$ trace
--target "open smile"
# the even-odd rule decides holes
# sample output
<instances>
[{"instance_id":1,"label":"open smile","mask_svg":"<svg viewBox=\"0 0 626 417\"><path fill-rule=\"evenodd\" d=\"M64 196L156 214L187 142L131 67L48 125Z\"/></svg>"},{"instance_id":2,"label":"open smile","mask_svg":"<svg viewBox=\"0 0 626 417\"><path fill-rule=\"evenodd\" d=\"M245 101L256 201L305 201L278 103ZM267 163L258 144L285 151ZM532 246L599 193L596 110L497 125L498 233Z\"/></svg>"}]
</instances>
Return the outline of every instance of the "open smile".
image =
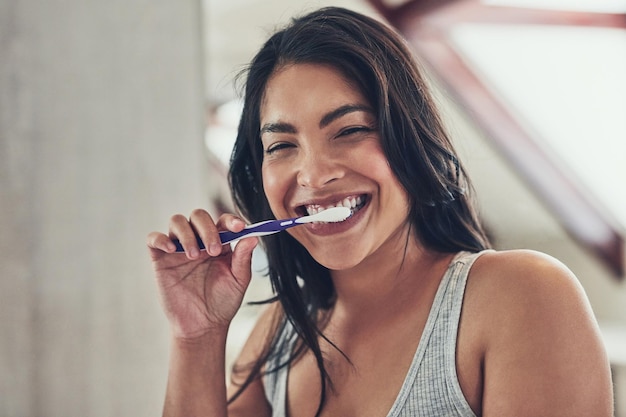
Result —
<instances>
[{"instance_id":1,"label":"open smile","mask_svg":"<svg viewBox=\"0 0 626 417\"><path fill-rule=\"evenodd\" d=\"M296 212L301 215L313 215L325 210L336 207L348 207L351 211L351 216L352 216L365 206L368 200L368 194L361 194L346 197L333 203L325 204L307 204L297 207Z\"/></svg>"}]
</instances>

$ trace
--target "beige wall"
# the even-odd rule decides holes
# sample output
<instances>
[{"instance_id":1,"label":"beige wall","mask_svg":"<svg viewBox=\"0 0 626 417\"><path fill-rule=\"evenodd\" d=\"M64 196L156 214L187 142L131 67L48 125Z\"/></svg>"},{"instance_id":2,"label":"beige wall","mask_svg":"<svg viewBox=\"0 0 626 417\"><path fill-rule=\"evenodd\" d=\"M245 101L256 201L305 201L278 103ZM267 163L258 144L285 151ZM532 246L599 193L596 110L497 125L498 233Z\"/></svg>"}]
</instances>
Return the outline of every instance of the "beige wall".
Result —
<instances>
[{"instance_id":1,"label":"beige wall","mask_svg":"<svg viewBox=\"0 0 626 417\"><path fill-rule=\"evenodd\" d=\"M167 326L158 304L144 241L149 230L166 228L169 214L205 204L204 183L207 178L202 156L203 108L200 8L198 1L157 2L146 0L78 1L8 0L0 2L0 248L0 416L154 416L160 414L167 366Z\"/></svg>"}]
</instances>

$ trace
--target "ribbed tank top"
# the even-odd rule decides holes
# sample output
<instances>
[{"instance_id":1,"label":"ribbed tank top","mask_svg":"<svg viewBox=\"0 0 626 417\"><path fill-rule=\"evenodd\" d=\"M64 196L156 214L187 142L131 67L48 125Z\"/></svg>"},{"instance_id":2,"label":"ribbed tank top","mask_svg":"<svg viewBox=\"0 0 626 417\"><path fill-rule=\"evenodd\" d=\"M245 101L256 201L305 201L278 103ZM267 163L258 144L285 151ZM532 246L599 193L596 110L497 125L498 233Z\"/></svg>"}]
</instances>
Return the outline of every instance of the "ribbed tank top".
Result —
<instances>
[{"instance_id":1,"label":"ribbed tank top","mask_svg":"<svg viewBox=\"0 0 626 417\"><path fill-rule=\"evenodd\" d=\"M475 417L461 390L456 371L456 345L460 316L468 274L473 263L483 252L476 253L460 252L453 259L441 280L416 352L399 393L386 417ZM288 367L283 367L276 372L264 376L265 395L272 407L272 417L286 417L286 403ZM282 355L267 364L267 369L274 369L278 363L283 363L288 357L296 339L292 327L287 325L279 337L285 338L288 348Z\"/></svg>"}]
</instances>

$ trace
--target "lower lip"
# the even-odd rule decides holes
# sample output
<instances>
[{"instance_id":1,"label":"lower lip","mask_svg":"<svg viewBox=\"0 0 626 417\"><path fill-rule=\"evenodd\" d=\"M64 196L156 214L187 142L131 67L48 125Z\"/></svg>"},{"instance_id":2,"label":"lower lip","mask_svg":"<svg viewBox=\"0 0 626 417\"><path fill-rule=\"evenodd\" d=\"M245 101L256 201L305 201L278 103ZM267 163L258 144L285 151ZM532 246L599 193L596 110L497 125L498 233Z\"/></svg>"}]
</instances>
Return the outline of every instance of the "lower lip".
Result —
<instances>
[{"instance_id":1,"label":"lower lip","mask_svg":"<svg viewBox=\"0 0 626 417\"><path fill-rule=\"evenodd\" d=\"M341 233L349 229L360 220L369 204L368 201L364 206L360 208L357 212L353 214L345 220L340 222L318 223L310 223L305 225L308 231L313 234L323 236Z\"/></svg>"}]
</instances>

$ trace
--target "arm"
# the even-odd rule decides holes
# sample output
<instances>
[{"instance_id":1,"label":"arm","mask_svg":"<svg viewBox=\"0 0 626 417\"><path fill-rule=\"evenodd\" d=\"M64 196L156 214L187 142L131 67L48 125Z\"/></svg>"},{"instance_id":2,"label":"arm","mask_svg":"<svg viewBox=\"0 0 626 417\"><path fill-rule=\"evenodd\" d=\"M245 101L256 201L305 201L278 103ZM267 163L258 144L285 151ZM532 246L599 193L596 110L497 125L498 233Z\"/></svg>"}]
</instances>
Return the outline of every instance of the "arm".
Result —
<instances>
[{"instance_id":1,"label":"arm","mask_svg":"<svg viewBox=\"0 0 626 417\"><path fill-rule=\"evenodd\" d=\"M226 417L225 355L226 333L216 332L190 341L173 338L171 346L170 361L168 380L163 416L193 416Z\"/></svg>"},{"instance_id":2,"label":"arm","mask_svg":"<svg viewBox=\"0 0 626 417\"><path fill-rule=\"evenodd\" d=\"M180 340L173 340L172 347L167 392L164 409L164 416L189 416L270 417L272 410L265 397L262 381L258 379L251 383L232 403L227 405L226 398L232 397L247 377L247 373L233 373L227 391L225 377L225 354L226 332L214 332L192 341ZM257 360L261 355L267 339L274 330L273 319L276 307L272 306L262 314L241 351L235 365L247 365Z\"/></svg>"},{"instance_id":3,"label":"arm","mask_svg":"<svg viewBox=\"0 0 626 417\"><path fill-rule=\"evenodd\" d=\"M484 338L485 343L484 360L483 416L605 416L613 416L613 406L610 368L594 316L583 290L575 277L565 266L548 256L528 251L516 251L491 254L477 267L477 274L482 276L479 283L485 315Z\"/></svg>"}]
</instances>

